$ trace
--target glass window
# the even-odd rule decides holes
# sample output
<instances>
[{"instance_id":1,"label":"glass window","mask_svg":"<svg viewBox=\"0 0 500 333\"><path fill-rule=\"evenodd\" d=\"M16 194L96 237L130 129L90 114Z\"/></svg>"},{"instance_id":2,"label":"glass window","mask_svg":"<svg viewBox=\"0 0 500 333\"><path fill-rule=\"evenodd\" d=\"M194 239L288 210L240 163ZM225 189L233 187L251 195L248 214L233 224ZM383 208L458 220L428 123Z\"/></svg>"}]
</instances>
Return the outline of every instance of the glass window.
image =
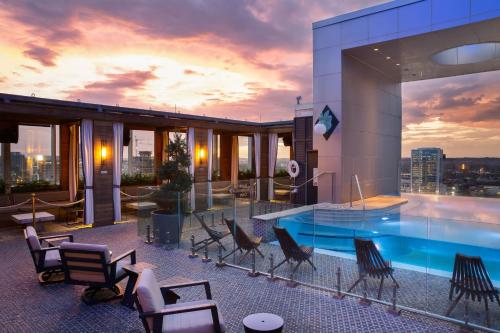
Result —
<instances>
[{"instance_id":1,"label":"glass window","mask_svg":"<svg viewBox=\"0 0 500 333\"><path fill-rule=\"evenodd\" d=\"M59 184L59 172L60 168L58 138L59 139L59 125L47 126L31 126L19 125L19 139L17 144L11 144L11 166L12 180L14 184L20 185L34 182L38 183Z\"/></svg>"},{"instance_id":2,"label":"glass window","mask_svg":"<svg viewBox=\"0 0 500 333\"><path fill-rule=\"evenodd\" d=\"M131 130L131 139L128 147L124 147L123 153L122 174L134 175L138 174L145 175L153 175L154 171L154 131Z\"/></svg>"}]
</instances>

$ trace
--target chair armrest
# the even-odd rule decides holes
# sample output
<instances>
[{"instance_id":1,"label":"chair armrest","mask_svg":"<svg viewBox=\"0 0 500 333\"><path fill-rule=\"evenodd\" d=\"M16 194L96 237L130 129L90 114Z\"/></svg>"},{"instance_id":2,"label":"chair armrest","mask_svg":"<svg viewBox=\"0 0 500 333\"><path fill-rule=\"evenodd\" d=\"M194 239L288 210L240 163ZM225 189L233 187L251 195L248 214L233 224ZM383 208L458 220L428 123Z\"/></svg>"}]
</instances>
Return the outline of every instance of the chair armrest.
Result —
<instances>
[{"instance_id":1,"label":"chair armrest","mask_svg":"<svg viewBox=\"0 0 500 333\"><path fill-rule=\"evenodd\" d=\"M199 281L185 282L181 283L166 285L161 286L160 290L170 289L183 288L201 285L204 285L206 295L207 299L211 300L212 298L210 285L208 280L201 280Z\"/></svg>"},{"instance_id":2,"label":"chair armrest","mask_svg":"<svg viewBox=\"0 0 500 333\"><path fill-rule=\"evenodd\" d=\"M55 235L49 236L39 237L37 238L41 241L53 240L62 239L68 238L70 242L73 242L73 238L74 239L72 234L63 234L59 235Z\"/></svg>"},{"instance_id":3,"label":"chair armrest","mask_svg":"<svg viewBox=\"0 0 500 333\"><path fill-rule=\"evenodd\" d=\"M58 246L54 246L52 247L48 247L42 248L39 250L37 251L43 252L55 250L59 250L61 248Z\"/></svg>"},{"instance_id":4,"label":"chair armrest","mask_svg":"<svg viewBox=\"0 0 500 333\"><path fill-rule=\"evenodd\" d=\"M134 249L128 251L113 259L111 262L112 265L116 264L119 261L129 256L131 257L131 263L134 264L136 263L136 250Z\"/></svg>"},{"instance_id":5,"label":"chair armrest","mask_svg":"<svg viewBox=\"0 0 500 333\"><path fill-rule=\"evenodd\" d=\"M143 319L148 318L153 318L155 329L162 324L162 318L167 315L173 315L182 313L207 310L211 311L214 328L214 332L221 332L220 322L217 309L217 305L214 301L208 300L204 302L195 304L185 303L167 305L159 311L155 312L144 312L139 314L139 317ZM161 329L157 331L161 331Z\"/></svg>"}]
</instances>

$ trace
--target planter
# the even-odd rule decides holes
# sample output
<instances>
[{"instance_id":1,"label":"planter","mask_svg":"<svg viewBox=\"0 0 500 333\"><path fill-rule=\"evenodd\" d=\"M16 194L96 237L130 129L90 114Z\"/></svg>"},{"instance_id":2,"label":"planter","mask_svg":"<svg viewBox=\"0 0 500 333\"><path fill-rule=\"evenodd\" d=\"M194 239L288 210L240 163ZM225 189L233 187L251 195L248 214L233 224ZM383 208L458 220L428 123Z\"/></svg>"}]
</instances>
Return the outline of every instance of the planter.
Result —
<instances>
[{"instance_id":1,"label":"planter","mask_svg":"<svg viewBox=\"0 0 500 333\"><path fill-rule=\"evenodd\" d=\"M153 224L153 231L155 236L155 240L160 243L165 244L169 243L172 244L178 244L180 241L182 231L183 223L183 218L177 214L173 214L169 211L165 210L156 210L151 213Z\"/></svg>"}]
</instances>

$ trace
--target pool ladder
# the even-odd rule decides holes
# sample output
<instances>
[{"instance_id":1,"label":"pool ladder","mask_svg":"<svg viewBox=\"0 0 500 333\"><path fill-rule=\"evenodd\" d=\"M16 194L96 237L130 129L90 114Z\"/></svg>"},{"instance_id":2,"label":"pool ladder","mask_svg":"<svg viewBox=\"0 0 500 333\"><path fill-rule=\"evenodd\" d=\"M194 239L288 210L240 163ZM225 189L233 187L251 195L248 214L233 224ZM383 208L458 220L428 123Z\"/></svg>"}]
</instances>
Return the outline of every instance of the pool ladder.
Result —
<instances>
[{"instance_id":1,"label":"pool ladder","mask_svg":"<svg viewBox=\"0 0 500 333\"><path fill-rule=\"evenodd\" d=\"M350 195L350 208L354 207L353 206L353 179L355 180L357 187L358 192L361 200L362 201L363 211L366 209L364 197L362 192L358 176L357 174L352 174L351 176Z\"/></svg>"}]
</instances>

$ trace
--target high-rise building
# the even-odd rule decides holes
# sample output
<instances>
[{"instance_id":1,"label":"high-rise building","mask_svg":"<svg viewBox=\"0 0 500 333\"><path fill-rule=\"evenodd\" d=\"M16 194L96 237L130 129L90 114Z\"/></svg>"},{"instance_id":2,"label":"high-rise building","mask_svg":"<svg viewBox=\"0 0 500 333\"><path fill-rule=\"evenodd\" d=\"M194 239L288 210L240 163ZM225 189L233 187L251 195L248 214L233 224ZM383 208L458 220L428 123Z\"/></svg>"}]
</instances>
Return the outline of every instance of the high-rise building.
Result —
<instances>
[{"instance_id":1,"label":"high-rise building","mask_svg":"<svg viewBox=\"0 0 500 333\"><path fill-rule=\"evenodd\" d=\"M442 166L443 152L441 148L419 148L411 150L411 192L422 193L439 193L440 185L442 178Z\"/></svg>"}]
</instances>

